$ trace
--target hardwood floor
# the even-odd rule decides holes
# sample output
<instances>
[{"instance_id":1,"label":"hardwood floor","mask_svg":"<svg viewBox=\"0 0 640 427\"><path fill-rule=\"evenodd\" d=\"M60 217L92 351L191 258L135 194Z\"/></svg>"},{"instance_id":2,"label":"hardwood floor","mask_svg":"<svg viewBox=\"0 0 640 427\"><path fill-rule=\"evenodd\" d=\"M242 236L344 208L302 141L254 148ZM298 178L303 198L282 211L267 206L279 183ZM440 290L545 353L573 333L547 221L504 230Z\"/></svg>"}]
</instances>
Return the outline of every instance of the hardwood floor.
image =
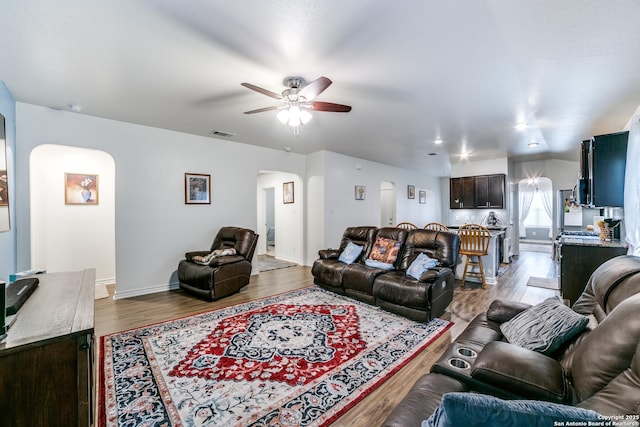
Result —
<instances>
[{"instance_id":1,"label":"hardwood floor","mask_svg":"<svg viewBox=\"0 0 640 427\"><path fill-rule=\"evenodd\" d=\"M379 426L407 392L419 376L426 373L450 343L466 326L475 315L486 310L491 301L497 298L521 301L534 304L554 295L558 295L559 291L526 286L529 276L557 278L557 269L549 254L537 252L523 252L510 264L501 266L497 285L487 285L487 289L481 289L479 284L469 283L462 289L457 282L453 300L443 318L455 323L450 329L404 367L335 422L332 426ZM252 276L250 284L239 293L215 302L205 302L178 290L113 301L113 285L109 286L110 298L95 300L95 334L99 336L229 306L307 286L314 285L309 267L296 266L262 273Z\"/></svg>"}]
</instances>

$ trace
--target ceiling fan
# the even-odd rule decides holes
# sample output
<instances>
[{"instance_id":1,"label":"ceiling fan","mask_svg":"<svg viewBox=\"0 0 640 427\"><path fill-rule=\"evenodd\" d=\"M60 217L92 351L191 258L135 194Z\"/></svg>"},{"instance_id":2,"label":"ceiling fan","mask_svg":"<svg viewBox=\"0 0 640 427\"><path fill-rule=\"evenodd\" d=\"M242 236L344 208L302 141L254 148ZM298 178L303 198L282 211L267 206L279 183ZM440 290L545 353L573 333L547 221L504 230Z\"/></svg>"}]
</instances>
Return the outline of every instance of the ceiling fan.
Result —
<instances>
[{"instance_id":1,"label":"ceiling fan","mask_svg":"<svg viewBox=\"0 0 640 427\"><path fill-rule=\"evenodd\" d=\"M332 81L326 77L321 77L307 84L303 78L299 77L286 77L283 83L287 88L280 95L249 83L240 83L245 87L275 99L281 102L280 104L268 107L247 111L243 114L251 114L276 110L280 110L278 117L283 123L287 123L294 128L296 134L299 126L307 122L312 118L308 110L318 111L341 112L345 113L351 111L351 106L327 102L315 101L314 99L331 85Z\"/></svg>"}]
</instances>

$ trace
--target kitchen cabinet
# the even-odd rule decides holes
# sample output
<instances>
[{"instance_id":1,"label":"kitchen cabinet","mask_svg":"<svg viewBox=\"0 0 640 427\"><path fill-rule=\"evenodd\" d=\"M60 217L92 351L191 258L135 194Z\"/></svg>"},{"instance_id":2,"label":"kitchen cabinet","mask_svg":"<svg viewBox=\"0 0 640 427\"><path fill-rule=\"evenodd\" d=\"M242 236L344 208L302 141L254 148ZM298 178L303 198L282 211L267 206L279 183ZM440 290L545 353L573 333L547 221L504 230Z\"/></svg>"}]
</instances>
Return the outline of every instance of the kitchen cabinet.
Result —
<instances>
[{"instance_id":1,"label":"kitchen cabinet","mask_svg":"<svg viewBox=\"0 0 640 427\"><path fill-rule=\"evenodd\" d=\"M470 209L475 207L475 177L462 177L458 178L450 178L450 209Z\"/></svg>"},{"instance_id":2,"label":"kitchen cabinet","mask_svg":"<svg viewBox=\"0 0 640 427\"><path fill-rule=\"evenodd\" d=\"M601 264L610 259L627 253L627 248L619 243L612 243L607 245L607 242L601 244L597 241L586 244L579 243L575 244L569 244L565 242L566 238L563 238L560 249L560 283L562 298L569 300L571 306L582 293L591 275Z\"/></svg>"},{"instance_id":3,"label":"kitchen cabinet","mask_svg":"<svg viewBox=\"0 0 640 427\"><path fill-rule=\"evenodd\" d=\"M629 131L596 136L589 140L583 141L581 147L581 177L579 181L578 196L579 203L597 207L622 207L624 203L624 189L626 162L626 156Z\"/></svg>"},{"instance_id":4,"label":"kitchen cabinet","mask_svg":"<svg viewBox=\"0 0 640 427\"><path fill-rule=\"evenodd\" d=\"M494 174L496 175L476 176L475 179L475 208L488 208L503 209L504 205L505 179L505 174Z\"/></svg>"}]
</instances>

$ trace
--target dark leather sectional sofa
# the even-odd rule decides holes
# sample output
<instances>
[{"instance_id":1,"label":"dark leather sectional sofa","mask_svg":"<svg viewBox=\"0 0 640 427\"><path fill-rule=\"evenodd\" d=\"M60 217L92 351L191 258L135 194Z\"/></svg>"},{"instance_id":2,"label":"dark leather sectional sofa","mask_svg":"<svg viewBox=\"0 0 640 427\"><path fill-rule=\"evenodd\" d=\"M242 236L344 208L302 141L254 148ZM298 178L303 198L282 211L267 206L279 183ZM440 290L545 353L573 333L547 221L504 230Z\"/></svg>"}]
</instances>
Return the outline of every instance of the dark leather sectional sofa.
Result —
<instances>
[{"instance_id":1,"label":"dark leather sectional sofa","mask_svg":"<svg viewBox=\"0 0 640 427\"><path fill-rule=\"evenodd\" d=\"M430 373L419 378L409 392L382 425L388 427L401 427L418 426L434 412L445 393L472 391L505 399L523 399L558 403L592 410L605 416L624 417L617 420L632 420L640 414L640 257L622 256L605 262L591 276L582 295L572 307L575 312L592 318L587 328L548 356L507 342L499 326L530 306L526 304L497 300L493 302L487 312L478 315L456 339L432 367Z\"/></svg>"},{"instance_id":2,"label":"dark leather sectional sofa","mask_svg":"<svg viewBox=\"0 0 640 427\"><path fill-rule=\"evenodd\" d=\"M370 226L349 227L344 232L339 249L327 249L319 251L319 258L313 263L312 272L315 283L324 288L383 308L387 310L418 321L427 321L434 317L441 316L453 298L454 274L452 270L457 262L460 240L457 234L449 232L418 229L409 231L393 227L379 228ZM395 240L402 244L392 270L385 270L368 266L364 262L369 256L377 237ZM408 268L420 252L439 261L438 265L431 269L417 280L406 274ZM363 251L353 264L346 264L337 259L350 241L363 247Z\"/></svg>"}]
</instances>

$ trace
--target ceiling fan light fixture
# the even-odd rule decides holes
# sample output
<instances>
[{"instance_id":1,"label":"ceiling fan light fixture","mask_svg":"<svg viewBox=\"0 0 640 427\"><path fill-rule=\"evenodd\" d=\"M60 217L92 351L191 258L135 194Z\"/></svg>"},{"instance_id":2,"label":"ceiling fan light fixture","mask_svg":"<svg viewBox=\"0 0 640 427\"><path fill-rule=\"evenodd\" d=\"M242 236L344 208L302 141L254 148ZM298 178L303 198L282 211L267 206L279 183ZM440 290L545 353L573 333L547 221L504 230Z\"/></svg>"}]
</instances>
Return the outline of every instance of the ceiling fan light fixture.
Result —
<instances>
[{"instance_id":1,"label":"ceiling fan light fixture","mask_svg":"<svg viewBox=\"0 0 640 427\"><path fill-rule=\"evenodd\" d=\"M279 119L281 123L286 124L289 120L289 110L287 109L282 109L277 115L278 121Z\"/></svg>"}]
</instances>

